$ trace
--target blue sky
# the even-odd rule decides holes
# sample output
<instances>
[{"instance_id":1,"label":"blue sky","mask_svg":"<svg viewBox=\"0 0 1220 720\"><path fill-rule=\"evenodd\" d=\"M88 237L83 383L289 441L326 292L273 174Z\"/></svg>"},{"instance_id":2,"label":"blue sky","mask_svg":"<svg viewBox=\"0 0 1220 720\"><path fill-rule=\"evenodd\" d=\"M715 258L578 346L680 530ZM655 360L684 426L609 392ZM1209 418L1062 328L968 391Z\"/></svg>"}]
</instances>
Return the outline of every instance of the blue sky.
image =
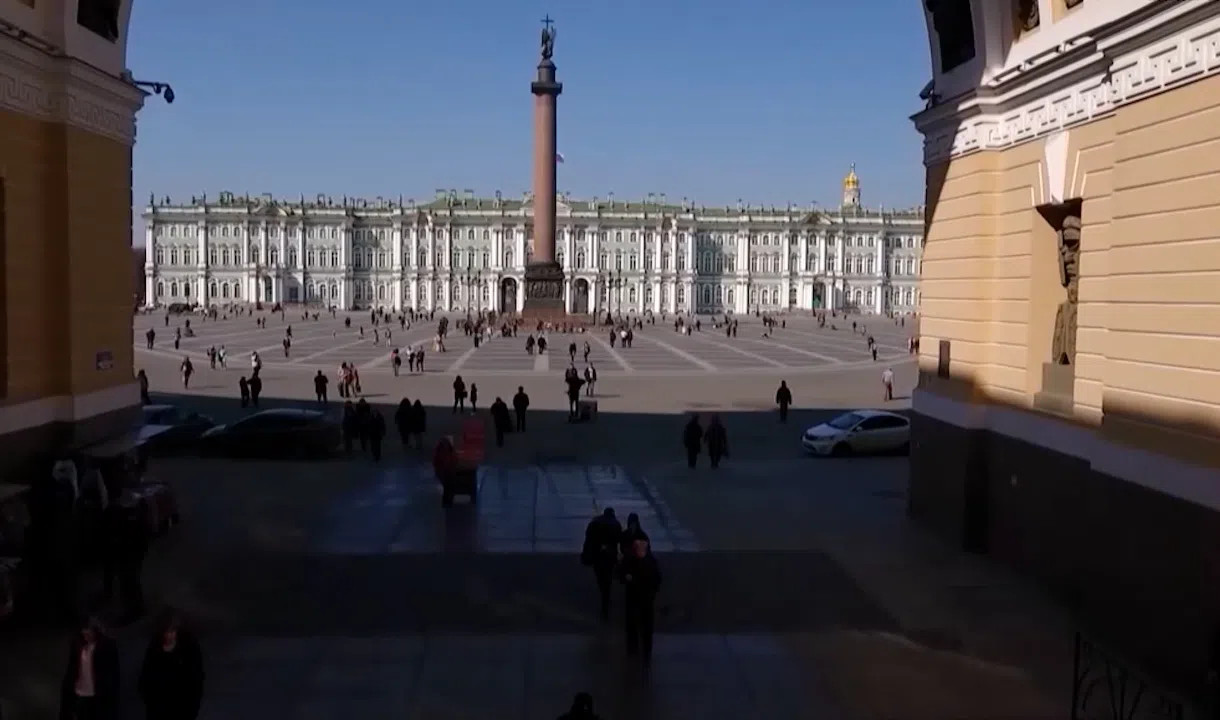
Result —
<instances>
[{"instance_id":1,"label":"blue sky","mask_svg":"<svg viewBox=\"0 0 1220 720\"><path fill-rule=\"evenodd\" d=\"M530 186L531 98L528 88L537 60L541 17L549 13L558 25L555 61L565 88L559 106L560 190L579 196L641 198L651 191L715 206L733 202L838 204L839 182L851 162L857 163L867 205L907 206L922 202L920 139L907 117L921 107L916 94L931 75L919 0L614 0L506 0L347 0L232 0L135 2L127 61L136 78L171 82L178 97L172 106L150 97L140 115L134 178L136 203L143 206L150 192L183 200L203 192L348 195L429 198L437 187L516 196Z\"/></svg>"}]
</instances>

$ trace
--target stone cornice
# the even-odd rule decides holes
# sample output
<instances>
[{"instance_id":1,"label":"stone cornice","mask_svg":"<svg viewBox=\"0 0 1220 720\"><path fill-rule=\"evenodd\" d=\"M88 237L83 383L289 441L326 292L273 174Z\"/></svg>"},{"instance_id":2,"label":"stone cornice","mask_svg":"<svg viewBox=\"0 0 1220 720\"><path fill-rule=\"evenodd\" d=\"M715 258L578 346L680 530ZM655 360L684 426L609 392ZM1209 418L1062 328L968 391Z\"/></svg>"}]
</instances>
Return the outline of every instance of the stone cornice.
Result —
<instances>
[{"instance_id":1,"label":"stone cornice","mask_svg":"<svg viewBox=\"0 0 1220 720\"><path fill-rule=\"evenodd\" d=\"M136 134L135 115L142 106L145 93L124 80L104 73L79 60L33 47L8 35L0 35L0 109L23 114L42 120L65 123L130 145L134 143Z\"/></svg>"},{"instance_id":2,"label":"stone cornice","mask_svg":"<svg viewBox=\"0 0 1220 720\"><path fill-rule=\"evenodd\" d=\"M1188 0L1136 27L1124 26L1108 37L1089 38L1069 45L1062 57L1031 62L1024 72L1010 75L967 96L948 101L917 114L913 119L924 138L924 164L933 165L974 151L1006 148L1108 115L1120 107L1220 72L1220 3Z\"/></svg>"}]
</instances>

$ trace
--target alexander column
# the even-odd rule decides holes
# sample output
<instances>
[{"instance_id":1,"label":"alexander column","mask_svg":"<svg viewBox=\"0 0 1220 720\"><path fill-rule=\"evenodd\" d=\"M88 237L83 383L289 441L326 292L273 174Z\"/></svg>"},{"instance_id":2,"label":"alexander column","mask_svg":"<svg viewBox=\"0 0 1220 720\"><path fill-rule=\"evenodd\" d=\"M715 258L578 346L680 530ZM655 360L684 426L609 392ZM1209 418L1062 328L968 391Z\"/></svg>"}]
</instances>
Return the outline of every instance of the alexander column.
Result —
<instances>
[{"instance_id":1,"label":"alexander column","mask_svg":"<svg viewBox=\"0 0 1220 720\"><path fill-rule=\"evenodd\" d=\"M556 229L557 98L562 93L562 84L556 80L556 67L552 59L556 34L548 15L543 21L544 26L541 37L541 58L537 68L537 78L531 84L531 91L534 96L533 220L533 256L525 270L525 313L543 320L566 314L563 296L564 273L561 266L555 261Z\"/></svg>"}]
</instances>

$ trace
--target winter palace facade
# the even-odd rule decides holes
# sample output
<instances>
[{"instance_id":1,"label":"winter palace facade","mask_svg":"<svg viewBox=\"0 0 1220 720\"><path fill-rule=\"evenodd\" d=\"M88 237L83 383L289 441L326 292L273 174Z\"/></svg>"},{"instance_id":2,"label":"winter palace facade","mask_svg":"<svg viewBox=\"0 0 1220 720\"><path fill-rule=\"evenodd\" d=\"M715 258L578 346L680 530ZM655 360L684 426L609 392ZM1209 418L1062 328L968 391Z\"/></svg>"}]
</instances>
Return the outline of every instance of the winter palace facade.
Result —
<instances>
[{"instance_id":1,"label":"winter palace facade","mask_svg":"<svg viewBox=\"0 0 1220 720\"><path fill-rule=\"evenodd\" d=\"M151 307L178 303L287 302L351 308L382 307L450 311L520 311L525 264L531 259L531 199L477 198L470 192L445 191L429 202L316 198L291 202L222 194L215 200L194 197L189 205L155 200L146 209L145 304ZM922 209L882 210L862 207L858 177L853 170L844 180L843 205L835 211L747 206L709 208L666 201L664 194L637 201L607 199L577 200L561 195L558 206L557 259L567 271L565 298L570 312L744 312L818 308L851 309L866 313L913 313L919 299L918 281L924 224Z\"/></svg>"}]
</instances>

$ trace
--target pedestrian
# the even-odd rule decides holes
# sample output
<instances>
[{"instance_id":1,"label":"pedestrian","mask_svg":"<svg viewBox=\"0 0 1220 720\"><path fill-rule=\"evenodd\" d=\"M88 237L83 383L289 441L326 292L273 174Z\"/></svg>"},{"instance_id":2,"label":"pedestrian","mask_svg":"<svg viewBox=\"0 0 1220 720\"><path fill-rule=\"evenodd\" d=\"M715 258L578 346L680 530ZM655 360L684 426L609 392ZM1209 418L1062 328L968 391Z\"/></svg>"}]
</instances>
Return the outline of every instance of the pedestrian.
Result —
<instances>
[{"instance_id":1,"label":"pedestrian","mask_svg":"<svg viewBox=\"0 0 1220 720\"><path fill-rule=\"evenodd\" d=\"M658 564L647 540L637 539L632 543L632 551L624 557L619 570L625 589L625 615L626 647L628 655L640 654L645 670L650 666L652 653L655 622L655 600L660 588L662 580Z\"/></svg>"},{"instance_id":2,"label":"pedestrian","mask_svg":"<svg viewBox=\"0 0 1220 720\"><path fill-rule=\"evenodd\" d=\"M632 552L633 544L636 540L641 540L650 541L648 534L643 529L639 517L637 513L632 512L628 515L627 520L620 539L620 550L622 557L626 557Z\"/></svg>"},{"instance_id":3,"label":"pedestrian","mask_svg":"<svg viewBox=\"0 0 1220 720\"><path fill-rule=\"evenodd\" d=\"M259 405L259 398L262 388L262 381L259 376L259 372L255 371L252 375L249 381L250 400L253 407L257 408Z\"/></svg>"},{"instance_id":4,"label":"pedestrian","mask_svg":"<svg viewBox=\"0 0 1220 720\"><path fill-rule=\"evenodd\" d=\"M194 720L199 716L205 676L200 646L194 635L184 628L181 617L172 611L161 622L146 649L138 681L138 690L145 707L145 720Z\"/></svg>"},{"instance_id":5,"label":"pedestrian","mask_svg":"<svg viewBox=\"0 0 1220 720\"><path fill-rule=\"evenodd\" d=\"M149 390L149 381L144 369L140 369L137 373L137 379L139 387L141 405L151 405L151 400Z\"/></svg>"},{"instance_id":6,"label":"pedestrian","mask_svg":"<svg viewBox=\"0 0 1220 720\"><path fill-rule=\"evenodd\" d=\"M412 429L415 436L417 449L422 449L424 436L426 432L427 423L426 410L418 398L412 405L413 413Z\"/></svg>"},{"instance_id":7,"label":"pedestrian","mask_svg":"<svg viewBox=\"0 0 1220 720\"><path fill-rule=\"evenodd\" d=\"M328 394L327 389L328 383L328 379L321 370L318 370L314 378L314 386L316 398L319 404L326 404L328 400Z\"/></svg>"},{"instance_id":8,"label":"pedestrian","mask_svg":"<svg viewBox=\"0 0 1220 720\"><path fill-rule=\"evenodd\" d=\"M141 578L143 563L151 540L149 530L139 502L129 496L109 502L104 501L102 547L103 582L102 595L107 602L113 598L117 587L121 610L120 617L125 625L144 615L144 601ZM102 487L100 492L110 495L109 491Z\"/></svg>"},{"instance_id":9,"label":"pedestrian","mask_svg":"<svg viewBox=\"0 0 1220 720\"><path fill-rule=\"evenodd\" d=\"M581 563L593 570L598 588L600 601L600 612L603 623L609 621L614 570L618 559L619 545L623 531L613 508L605 508L602 514L592 519L587 525L584 542L581 553Z\"/></svg>"},{"instance_id":10,"label":"pedestrian","mask_svg":"<svg viewBox=\"0 0 1220 720\"><path fill-rule=\"evenodd\" d=\"M695 469L702 442L703 433L698 414L692 415L683 432L683 442L687 457L689 468Z\"/></svg>"},{"instance_id":11,"label":"pedestrian","mask_svg":"<svg viewBox=\"0 0 1220 720\"><path fill-rule=\"evenodd\" d=\"M452 383L454 401L452 412L457 413L465 410L465 400L467 396L466 384L459 374Z\"/></svg>"},{"instance_id":12,"label":"pedestrian","mask_svg":"<svg viewBox=\"0 0 1220 720\"><path fill-rule=\"evenodd\" d=\"M470 406L472 414L477 413L477 407L478 393L477 384L472 382L470 386L469 396L470 402Z\"/></svg>"},{"instance_id":13,"label":"pedestrian","mask_svg":"<svg viewBox=\"0 0 1220 720\"><path fill-rule=\"evenodd\" d=\"M884 389L884 397L885 401L893 401L893 384L894 376L892 368L887 368L882 375L882 381Z\"/></svg>"},{"instance_id":14,"label":"pedestrian","mask_svg":"<svg viewBox=\"0 0 1220 720\"><path fill-rule=\"evenodd\" d=\"M359 425L355 406L350 399L344 402L341 424L345 454L349 456L352 454L354 443L359 433Z\"/></svg>"},{"instance_id":15,"label":"pedestrian","mask_svg":"<svg viewBox=\"0 0 1220 720\"><path fill-rule=\"evenodd\" d=\"M404 397L400 402L394 414L393 421L399 434L402 445L404 449L408 448L411 434L413 412L410 400Z\"/></svg>"},{"instance_id":16,"label":"pedestrian","mask_svg":"<svg viewBox=\"0 0 1220 720\"><path fill-rule=\"evenodd\" d=\"M67 664L61 685L60 720L119 720L119 659L116 645L95 620L91 620L79 628L71 643Z\"/></svg>"},{"instance_id":17,"label":"pedestrian","mask_svg":"<svg viewBox=\"0 0 1220 720\"><path fill-rule=\"evenodd\" d=\"M513 398L513 404L516 422L515 425L516 432L525 432L526 428L526 415L530 402L529 396L524 391L523 386L519 386L517 392Z\"/></svg>"},{"instance_id":18,"label":"pedestrian","mask_svg":"<svg viewBox=\"0 0 1220 720\"><path fill-rule=\"evenodd\" d=\"M567 385L567 395L569 403L569 422L574 422L579 420L579 408L580 388L584 384L584 380L579 377L579 373L573 368L570 368L565 381Z\"/></svg>"},{"instance_id":19,"label":"pedestrian","mask_svg":"<svg viewBox=\"0 0 1220 720\"><path fill-rule=\"evenodd\" d=\"M718 468L721 458L728 456L729 452L728 448L727 433L718 415L714 414L711 419L705 434L705 440L712 469Z\"/></svg>"},{"instance_id":20,"label":"pedestrian","mask_svg":"<svg viewBox=\"0 0 1220 720\"><path fill-rule=\"evenodd\" d=\"M184 388L189 388L190 379L194 372L193 365L188 357L184 357L180 367Z\"/></svg>"},{"instance_id":21,"label":"pedestrian","mask_svg":"<svg viewBox=\"0 0 1220 720\"><path fill-rule=\"evenodd\" d=\"M793 401L792 394L785 381L781 381L781 386L776 390L775 401L779 408L780 423L786 423L787 421L789 407Z\"/></svg>"},{"instance_id":22,"label":"pedestrian","mask_svg":"<svg viewBox=\"0 0 1220 720\"><path fill-rule=\"evenodd\" d=\"M508 407L500 397L497 397L490 408L490 413L492 418L497 447L503 447L505 433L509 431L511 426L511 421L509 415Z\"/></svg>"},{"instance_id":23,"label":"pedestrian","mask_svg":"<svg viewBox=\"0 0 1220 720\"><path fill-rule=\"evenodd\" d=\"M240 403L242 408L247 408L250 401L250 393L249 382L244 375L240 377L238 382L240 398Z\"/></svg>"},{"instance_id":24,"label":"pedestrian","mask_svg":"<svg viewBox=\"0 0 1220 720\"><path fill-rule=\"evenodd\" d=\"M384 419L379 411L370 407L367 413L366 433L368 437L369 449L371 455L374 462L379 462L382 454L382 445L386 429ZM364 404L364 399L360 401Z\"/></svg>"}]
</instances>

